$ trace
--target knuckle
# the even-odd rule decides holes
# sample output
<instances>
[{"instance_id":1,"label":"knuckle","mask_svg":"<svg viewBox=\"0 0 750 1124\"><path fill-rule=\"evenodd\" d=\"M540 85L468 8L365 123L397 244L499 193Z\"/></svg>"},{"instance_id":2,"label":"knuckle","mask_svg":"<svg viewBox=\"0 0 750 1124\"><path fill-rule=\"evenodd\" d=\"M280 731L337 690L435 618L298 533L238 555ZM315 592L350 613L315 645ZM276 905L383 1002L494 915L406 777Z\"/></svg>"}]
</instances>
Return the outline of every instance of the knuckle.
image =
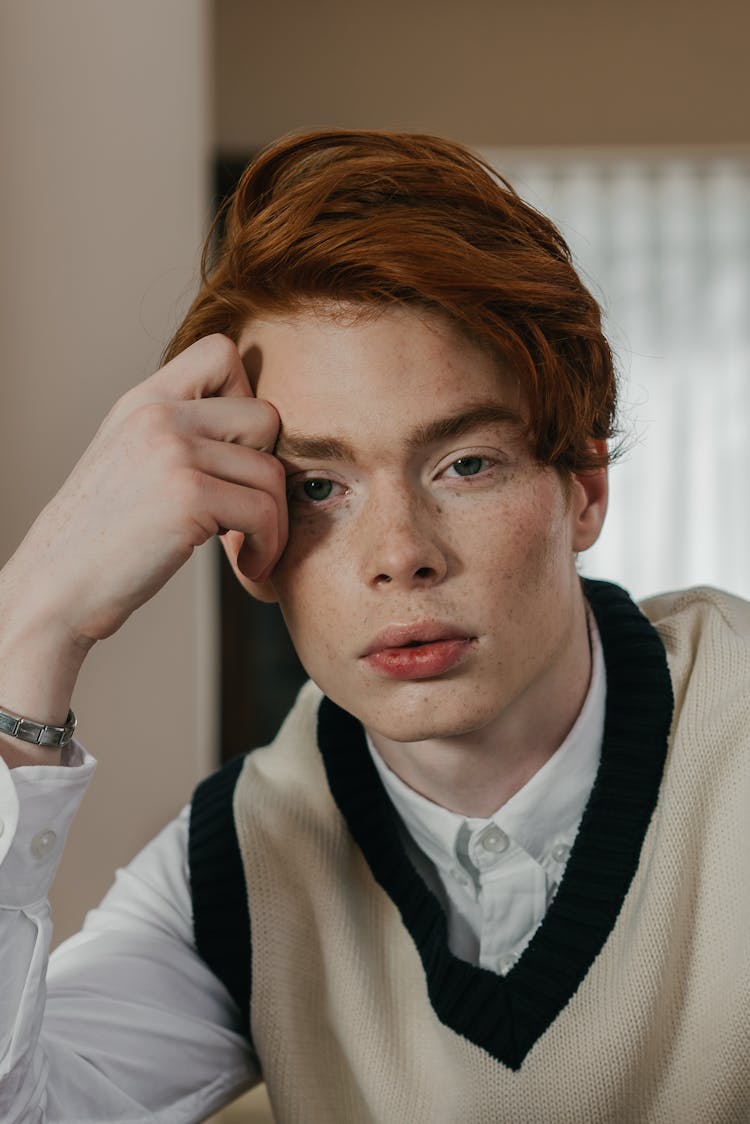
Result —
<instances>
[{"instance_id":1,"label":"knuckle","mask_svg":"<svg viewBox=\"0 0 750 1124\"><path fill-rule=\"evenodd\" d=\"M153 442L163 463L170 467L182 467L190 461L190 451L185 438L173 430L159 430Z\"/></svg>"},{"instance_id":2,"label":"knuckle","mask_svg":"<svg viewBox=\"0 0 750 1124\"><path fill-rule=\"evenodd\" d=\"M126 425L131 427L136 446L141 448L150 461L167 471L173 470L190 464L193 458L192 446L188 435L181 430L176 404L168 402L158 401L141 405L126 420Z\"/></svg>"},{"instance_id":3,"label":"knuckle","mask_svg":"<svg viewBox=\"0 0 750 1124\"><path fill-rule=\"evenodd\" d=\"M238 354L236 346L229 337L221 333L213 333L204 337L196 343L195 347L199 347L206 353L206 358L221 366L227 365L237 360Z\"/></svg>"},{"instance_id":4,"label":"knuckle","mask_svg":"<svg viewBox=\"0 0 750 1124\"><path fill-rule=\"evenodd\" d=\"M190 518L195 518L197 512L204 506L205 498L205 480L202 473L196 468L185 468L174 475L170 489L170 503L178 514Z\"/></svg>"},{"instance_id":5,"label":"knuckle","mask_svg":"<svg viewBox=\"0 0 750 1124\"><path fill-rule=\"evenodd\" d=\"M172 431L174 423L174 411L171 403L160 401L153 401L139 405L129 416L130 423L148 436L152 437Z\"/></svg>"}]
</instances>

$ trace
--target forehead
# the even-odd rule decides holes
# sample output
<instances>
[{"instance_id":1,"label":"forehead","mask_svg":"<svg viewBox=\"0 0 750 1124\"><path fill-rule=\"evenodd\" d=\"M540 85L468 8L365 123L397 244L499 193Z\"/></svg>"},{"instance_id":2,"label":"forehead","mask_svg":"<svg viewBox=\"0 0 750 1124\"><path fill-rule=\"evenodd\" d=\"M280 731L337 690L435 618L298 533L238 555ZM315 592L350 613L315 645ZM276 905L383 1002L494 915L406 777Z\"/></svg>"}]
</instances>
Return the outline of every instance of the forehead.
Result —
<instances>
[{"instance_id":1,"label":"forehead","mask_svg":"<svg viewBox=\"0 0 750 1124\"><path fill-rule=\"evenodd\" d=\"M447 320L429 312L405 307L369 308L363 311L355 306L316 306L297 312L254 319L244 329L237 343L255 393L271 402L280 413L283 428L336 435L350 434L355 441L359 430L374 430L396 434L480 404L495 403L523 415L519 381L486 349L467 338Z\"/></svg>"}]
</instances>

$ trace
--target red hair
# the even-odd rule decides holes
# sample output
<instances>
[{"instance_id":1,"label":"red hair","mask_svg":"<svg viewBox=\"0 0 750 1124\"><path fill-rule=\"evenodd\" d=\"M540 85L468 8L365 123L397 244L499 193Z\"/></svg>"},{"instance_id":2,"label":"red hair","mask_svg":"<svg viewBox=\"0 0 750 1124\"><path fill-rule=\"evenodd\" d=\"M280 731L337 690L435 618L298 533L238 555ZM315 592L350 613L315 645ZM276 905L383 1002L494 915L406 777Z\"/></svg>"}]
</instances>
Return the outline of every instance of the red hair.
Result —
<instances>
[{"instance_id":1,"label":"red hair","mask_svg":"<svg viewBox=\"0 0 750 1124\"><path fill-rule=\"evenodd\" d=\"M201 289L164 355L167 360L204 335L220 331L235 340L254 314L292 311L318 299L379 305L395 303L429 308L444 315L469 337L489 348L518 376L530 408L529 434L538 460L570 472L602 467L609 455L591 444L613 436L617 384L610 348L602 332L600 308L573 268L569 248L554 225L520 198L513 188L476 156L458 144L430 136L373 131L317 131L285 138L266 149L244 172L235 191L221 212L225 230L217 246L213 232L203 252Z\"/></svg>"}]
</instances>

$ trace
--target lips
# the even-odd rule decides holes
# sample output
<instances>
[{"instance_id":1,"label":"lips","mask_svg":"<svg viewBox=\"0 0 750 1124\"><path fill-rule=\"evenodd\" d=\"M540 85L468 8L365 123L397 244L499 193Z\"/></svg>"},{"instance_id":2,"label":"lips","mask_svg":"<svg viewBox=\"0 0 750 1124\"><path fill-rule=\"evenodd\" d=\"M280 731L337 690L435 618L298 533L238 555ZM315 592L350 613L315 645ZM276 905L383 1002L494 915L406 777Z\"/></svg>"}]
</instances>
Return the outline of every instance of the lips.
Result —
<instances>
[{"instance_id":1,"label":"lips","mask_svg":"<svg viewBox=\"0 0 750 1124\"><path fill-rule=\"evenodd\" d=\"M363 653L362 657L370 668L390 678L405 679L418 679L431 678L445 673L460 664L472 652L474 638L465 631L439 622L422 622L412 625L390 627L381 632Z\"/></svg>"}]
</instances>

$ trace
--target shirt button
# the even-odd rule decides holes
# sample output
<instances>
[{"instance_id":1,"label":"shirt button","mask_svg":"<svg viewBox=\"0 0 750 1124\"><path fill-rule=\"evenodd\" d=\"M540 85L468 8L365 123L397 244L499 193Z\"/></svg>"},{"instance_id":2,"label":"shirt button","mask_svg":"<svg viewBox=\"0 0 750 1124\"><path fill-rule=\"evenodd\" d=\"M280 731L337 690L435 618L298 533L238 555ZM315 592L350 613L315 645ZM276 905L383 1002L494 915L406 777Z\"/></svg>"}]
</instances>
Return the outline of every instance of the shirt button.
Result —
<instances>
[{"instance_id":1,"label":"shirt button","mask_svg":"<svg viewBox=\"0 0 750 1124\"><path fill-rule=\"evenodd\" d=\"M551 855L554 860L559 863L564 863L567 859L570 853L570 846L564 843L558 843L551 849Z\"/></svg>"},{"instance_id":2,"label":"shirt button","mask_svg":"<svg viewBox=\"0 0 750 1124\"><path fill-rule=\"evenodd\" d=\"M509 847L509 838L501 829L495 826L490 826L481 833L478 840L484 850L496 854L504 852Z\"/></svg>"},{"instance_id":3,"label":"shirt button","mask_svg":"<svg viewBox=\"0 0 750 1124\"><path fill-rule=\"evenodd\" d=\"M45 829L34 836L31 842L30 847L32 854L38 859L45 859L54 848L57 840L57 834L51 829Z\"/></svg>"}]
</instances>

